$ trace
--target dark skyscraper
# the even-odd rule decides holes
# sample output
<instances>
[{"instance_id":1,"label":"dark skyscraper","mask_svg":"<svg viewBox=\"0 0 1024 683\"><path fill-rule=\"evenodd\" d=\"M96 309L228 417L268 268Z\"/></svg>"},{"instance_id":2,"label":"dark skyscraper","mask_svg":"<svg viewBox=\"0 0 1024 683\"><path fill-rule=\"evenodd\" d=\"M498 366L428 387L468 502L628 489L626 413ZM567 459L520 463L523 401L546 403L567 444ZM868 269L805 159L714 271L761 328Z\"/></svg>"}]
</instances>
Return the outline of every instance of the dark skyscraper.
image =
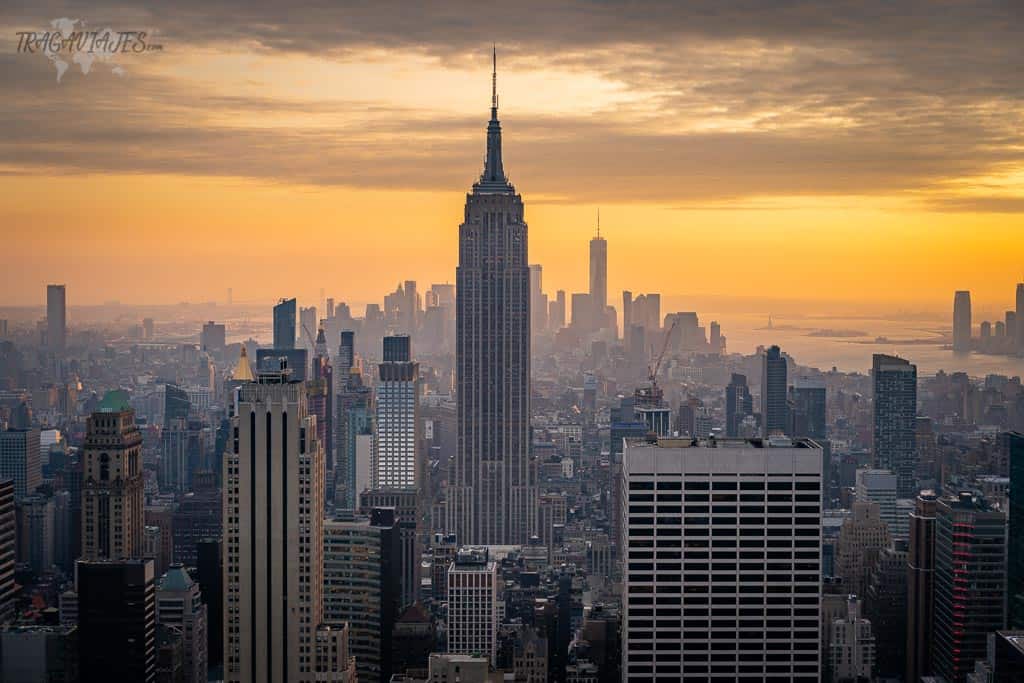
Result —
<instances>
[{"instance_id":1,"label":"dark skyscraper","mask_svg":"<svg viewBox=\"0 0 1024 683\"><path fill-rule=\"evenodd\" d=\"M971 347L972 324L971 300L969 291L957 291L954 298L953 321L953 351L958 352L968 352Z\"/></svg>"},{"instance_id":2,"label":"dark skyscraper","mask_svg":"<svg viewBox=\"0 0 1024 683\"><path fill-rule=\"evenodd\" d=\"M792 420L791 435L795 437L805 437L813 439L820 443L827 439L826 387L824 382L817 379L797 378L790 389Z\"/></svg>"},{"instance_id":3,"label":"dark skyscraper","mask_svg":"<svg viewBox=\"0 0 1024 683\"><path fill-rule=\"evenodd\" d=\"M961 493L958 498L939 500L936 509L935 536L935 563L933 605L934 626L931 655L935 674L952 683L962 683L973 669L975 661L986 659L988 633L1005 628L1006 566L1006 519L1003 512L992 509L982 500L975 498L969 493Z\"/></svg>"},{"instance_id":4,"label":"dark skyscraper","mask_svg":"<svg viewBox=\"0 0 1024 683\"><path fill-rule=\"evenodd\" d=\"M598 221L597 235L590 240L590 269L589 288L590 302L593 308L593 320L596 327L604 327L605 317L605 309L607 305L607 241L600 236L600 226Z\"/></svg>"},{"instance_id":5,"label":"dark skyscraper","mask_svg":"<svg viewBox=\"0 0 1024 683\"><path fill-rule=\"evenodd\" d=\"M97 683L111 681L154 682L156 675L156 653L155 632L156 622L154 565L152 560L126 560L122 561L79 561L77 568L79 602L80 674L82 683Z\"/></svg>"},{"instance_id":6,"label":"dark skyscraper","mask_svg":"<svg viewBox=\"0 0 1024 683\"><path fill-rule=\"evenodd\" d=\"M1024 283L1018 283L1016 288L1015 323L1014 327L1016 335L1018 353L1024 354Z\"/></svg>"},{"instance_id":7,"label":"dark skyscraper","mask_svg":"<svg viewBox=\"0 0 1024 683\"><path fill-rule=\"evenodd\" d=\"M762 436L767 437L773 434L782 434L786 432L788 424L787 413L787 361L778 346L772 346L765 351L762 361L761 406Z\"/></svg>"},{"instance_id":8,"label":"dark skyscraper","mask_svg":"<svg viewBox=\"0 0 1024 683\"><path fill-rule=\"evenodd\" d=\"M1024 434L1013 432L1001 434L1000 438L1006 440L1006 449L1009 454L1010 487L1009 494L1008 575L1008 627L1015 630L1024 630Z\"/></svg>"},{"instance_id":9,"label":"dark skyscraper","mask_svg":"<svg viewBox=\"0 0 1024 683\"><path fill-rule=\"evenodd\" d=\"M933 592L936 497L932 491L924 491L917 498L914 511L910 515L909 533L910 537L907 565L908 572L907 589L907 610L906 681L918 681L920 677L931 673L931 651L933 620L932 596Z\"/></svg>"},{"instance_id":10,"label":"dark skyscraper","mask_svg":"<svg viewBox=\"0 0 1024 683\"><path fill-rule=\"evenodd\" d=\"M753 413L752 399L745 375L733 373L729 384L726 388L726 435L734 437L739 435L739 427L744 418Z\"/></svg>"},{"instance_id":11,"label":"dark skyscraper","mask_svg":"<svg viewBox=\"0 0 1024 683\"><path fill-rule=\"evenodd\" d=\"M525 544L535 529L536 501L536 471L530 460L529 439L530 399L530 299L527 232L522 201L503 171L495 72L484 171L467 196L464 221L460 227L457 278L457 331L458 433L457 452L448 493L448 528L464 544Z\"/></svg>"},{"instance_id":12,"label":"dark skyscraper","mask_svg":"<svg viewBox=\"0 0 1024 683\"><path fill-rule=\"evenodd\" d=\"M65 285L47 285L47 345L52 352L59 353L64 351L66 343L66 292Z\"/></svg>"},{"instance_id":13,"label":"dark skyscraper","mask_svg":"<svg viewBox=\"0 0 1024 683\"><path fill-rule=\"evenodd\" d=\"M10 479L0 479L0 624L5 623L12 614L14 609L14 601L17 591L15 580L16 542L16 527L14 481Z\"/></svg>"},{"instance_id":14,"label":"dark skyscraper","mask_svg":"<svg viewBox=\"0 0 1024 683\"><path fill-rule=\"evenodd\" d=\"M277 350L291 349L295 348L296 330L296 299L282 299L273 309L273 348Z\"/></svg>"},{"instance_id":15,"label":"dark skyscraper","mask_svg":"<svg viewBox=\"0 0 1024 683\"><path fill-rule=\"evenodd\" d=\"M915 496L917 375L917 367L902 358L881 354L874 354L872 367L874 400L873 409L873 454L875 467L889 470L897 474L897 494L901 499Z\"/></svg>"}]
</instances>

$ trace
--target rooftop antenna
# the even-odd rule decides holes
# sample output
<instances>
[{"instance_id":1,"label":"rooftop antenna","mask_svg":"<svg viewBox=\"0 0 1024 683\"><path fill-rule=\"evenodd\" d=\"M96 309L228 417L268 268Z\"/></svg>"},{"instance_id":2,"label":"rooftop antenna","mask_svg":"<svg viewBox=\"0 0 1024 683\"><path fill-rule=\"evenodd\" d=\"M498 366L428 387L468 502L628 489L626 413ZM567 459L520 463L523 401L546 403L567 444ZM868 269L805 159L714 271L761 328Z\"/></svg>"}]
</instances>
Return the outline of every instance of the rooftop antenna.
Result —
<instances>
[{"instance_id":1,"label":"rooftop antenna","mask_svg":"<svg viewBox=\"0 0 1024 683\"><path fill-rule=\"evenodd\" d=\"M598 206L597 211L597 236L599 239L600 235L600 209Z\"/></svg>"},{"instance_id":2,"label":"rooftop antenna","mask_svg":"<svg viewBox=\"0 0 1024 683\"><path fill-rule=\"evenodd\" d=\"M496 87L496 44L492 44L492 108L496 110L498 107L498 97Z\"/></svg>"}]
</instances>

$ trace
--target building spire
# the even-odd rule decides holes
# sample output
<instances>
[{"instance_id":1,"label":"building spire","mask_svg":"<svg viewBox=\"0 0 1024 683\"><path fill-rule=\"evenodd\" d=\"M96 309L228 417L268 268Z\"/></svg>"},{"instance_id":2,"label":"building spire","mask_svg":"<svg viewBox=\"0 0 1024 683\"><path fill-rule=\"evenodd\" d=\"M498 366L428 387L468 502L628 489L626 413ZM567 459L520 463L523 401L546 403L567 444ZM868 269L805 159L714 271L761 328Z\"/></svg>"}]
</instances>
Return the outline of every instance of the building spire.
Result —
<instances>
[{"instance_id":1,"label":"building spire","mask_svg":"<svg viewBox=\"0 0 1024 683\"><path fill-rule=\"evenodd\" d=\"M600 238L600 209L598 206L597 211L597 237Z\"/></svg>"},{"instance_id":2,"label":"building spire","mask_svg":"<svg viewBox=\"0 0 1024 683\"><path fill-rule=\"evenodd\" d=\"M487 129L487 150L484 170L479 181L474 187L474 192L496 192L505 193L514 191L506 177L503 168L501 145L501 129L497 114L498 108L498 98L496 80L496 46L492 46L492 91L491 114Z\"/></svg>"}]
</instances>

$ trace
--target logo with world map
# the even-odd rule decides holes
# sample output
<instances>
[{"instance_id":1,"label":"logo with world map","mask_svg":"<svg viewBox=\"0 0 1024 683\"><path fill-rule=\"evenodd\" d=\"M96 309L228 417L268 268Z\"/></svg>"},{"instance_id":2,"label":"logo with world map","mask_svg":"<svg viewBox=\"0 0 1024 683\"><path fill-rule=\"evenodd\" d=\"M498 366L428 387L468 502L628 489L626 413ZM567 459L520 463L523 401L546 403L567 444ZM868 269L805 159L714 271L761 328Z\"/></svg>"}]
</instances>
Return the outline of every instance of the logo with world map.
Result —
<instances>
[{"instance_id":1,"label":"logo with world map","mask_svg":"<svg viewBox=\"0 0 1024 683\"><path fill-rule=\"evenodd\" d=\"M77 65L83 75L89 75L98 64L108 68L112 74L123 78L127 72L118 60L123 56L163 50L162 45L147 41L147 33L143 31L116 31L109 27L99 30L88 30L85 20L64 18L51 20L49 31L18 31L18 53L43 54L53 64L58 84L72 65Z\"/></svg>"}]
</instances>

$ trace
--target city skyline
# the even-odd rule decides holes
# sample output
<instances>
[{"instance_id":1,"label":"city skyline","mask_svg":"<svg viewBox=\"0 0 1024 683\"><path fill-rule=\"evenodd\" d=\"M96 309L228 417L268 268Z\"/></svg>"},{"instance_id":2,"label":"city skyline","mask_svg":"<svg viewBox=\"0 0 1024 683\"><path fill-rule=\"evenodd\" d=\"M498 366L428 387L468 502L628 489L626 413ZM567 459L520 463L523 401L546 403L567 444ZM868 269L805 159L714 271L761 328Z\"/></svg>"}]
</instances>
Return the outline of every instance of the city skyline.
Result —
<instances>
[{"instance_id":1,"label":"city skyline","mask_svg":"<svg viewBox=\"0 0 1024 683\"><path fill-rule=\"evenodd\" d=\"M408 275L408 267L370 268L385 251L395 264L418 262L417 280L454 281L459 189L483 156L474 125L486 82L487 36L499 41L507 127L520 142L508 155L521 189L532 198L528 219L534 226L532 262L544 264L548 289L584 290L588 278L584 241L592 235L598 206L609 243L609 289L742 295L764 290L778 297L806 296L806 279L815 279L814 299L913 305L941 303L950 291L970 288L979 305L995 300L1021 276L1019 150L1010 136L1023 111L1011 75L996 77L1020 53L1019 24L993 10L961 8L942 17L889 9L884 32L868 10L852 12L841 27L813 8L718 10L656 8L615 24L588 8L538 9L526 22L504 22L493 12L451 8L428 17L410 11L393 27L377 9L321 10L315 20L266 8L224 11L260 24L221 27L238 45L214 38L199 7L126 13L116 2L83 19L123 25L126 15L162 39L166 50L123 59L129 77L71 69L57 85L45 56L15 52L17 31L40 30L61 11L46 6L0 13L10 43L2 89L17 106L7 116L20 143L0 146L0 221L33 228L13 232L9 245L26 256L13 264L4 304L36 303L38 282L67 282L81 304L133 298L161 303L207 299L232 287L250 300L275 298L305 274L295 257L317 242L340 263L351 251L365 255L318 285L367 301ZM150 262L132 272L132 290L93 273L113 267L121 251L102 248L113 241ZM724 251L744 266L739 277L717 280L714 258L691 258ZM259 249L284 226L305 231L309 239ZM265 270L260 278L215 265L237 261L240 235L249 271ZM210 263L182 282L176 264L189 257ZM40 110L51 112L43 139L27 127ZM568 39L551 31L565 19L581 28ZM279 37L301 29L318 47ZM61 143L76 145L73 159L49 151ZM45 245L56 236L66 240L66 251L54 254ZM381 229L397 236L385 247L376 238ZM802 264L799 269L776 269L779 259ZM963 37L963 22L981 29ZM952 78L972 86L951 90ZM685 279L674 265L687 259Z\"/></svg>"}]
</instances>

